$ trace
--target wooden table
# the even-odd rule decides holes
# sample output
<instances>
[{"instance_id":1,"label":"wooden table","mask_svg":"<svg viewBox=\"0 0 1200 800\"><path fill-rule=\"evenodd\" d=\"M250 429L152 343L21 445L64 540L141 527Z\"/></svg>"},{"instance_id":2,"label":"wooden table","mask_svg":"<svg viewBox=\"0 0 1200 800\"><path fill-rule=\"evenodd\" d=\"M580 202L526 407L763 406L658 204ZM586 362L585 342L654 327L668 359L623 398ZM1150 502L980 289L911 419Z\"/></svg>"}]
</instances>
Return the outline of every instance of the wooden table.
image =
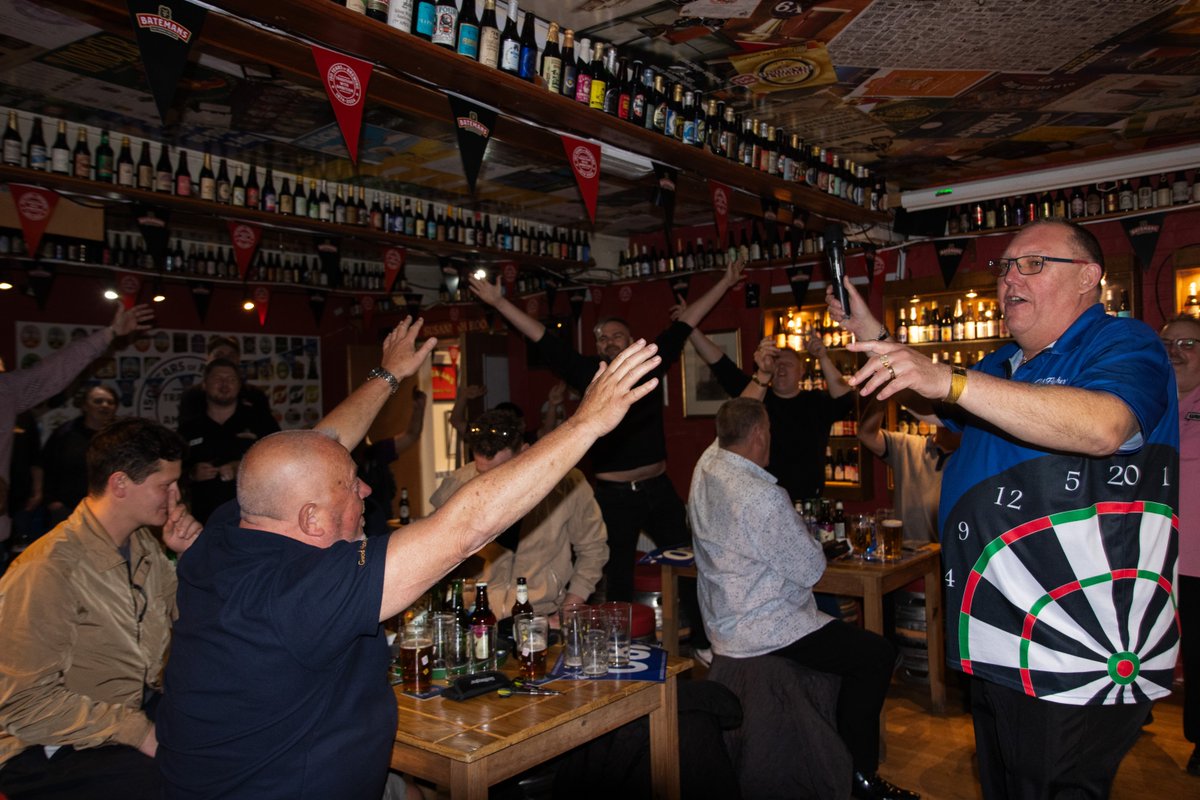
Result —
<instances>
[{"instance_id":1,"label":"wooden table","mask_svg":"<svg viewBox=\"0 0 1200 800\"><path fill-rule=\"evenodd\" d=\"M680 800L676 676L692 667L691 659L669 657L665 683L630 680L558 680L547 685L564 693L556 696L514 696L504 699L493 693L462 702L437 697L422 701L406 696L396 687L399 716L391 763L392 768L449 787L452 800L486 800L489 786L511 777L642 716L649 716L652 796L659 800Z\"/></svg>"},{"instance_id":2,"label":"wooden table","mask_svg":"<svg viewBox=\"0 0 1200 800\"><path fill-rule=\"evenodd\" d=\"M900 588L918 578L925 578L926 637L931 698L934 710L940 714L945 708L944 632L943 628L940 585L940 544L928 543L915 552L908 553L898 562L885 563L839 560L829 563L814 591L862 598L865 629L883 635L883 595ZM695 577L697 573L695 566L679 566L665 561L661 563L662 619L662 644L671 655L678 655L678 600L677 581L679 577Z\"/></svg>"}]
</instances>

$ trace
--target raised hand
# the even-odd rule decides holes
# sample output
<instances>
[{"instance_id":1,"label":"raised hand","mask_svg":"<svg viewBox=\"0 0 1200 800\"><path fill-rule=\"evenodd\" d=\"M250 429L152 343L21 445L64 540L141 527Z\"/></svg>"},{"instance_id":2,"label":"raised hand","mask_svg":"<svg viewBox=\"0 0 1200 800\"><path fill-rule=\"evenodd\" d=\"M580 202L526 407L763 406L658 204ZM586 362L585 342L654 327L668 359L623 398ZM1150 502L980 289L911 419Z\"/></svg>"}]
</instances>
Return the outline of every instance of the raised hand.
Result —
<instances>
[{"instance_id":1,"label":"raised hand","mask_svg":"<svg viewBox=\"0 0 1200 800\"><path fill-rule=\"evenodd\" d=\"M681 296L676 295L676 298L679 302L669 308L669 317L672 322L678 321L681 315L687 308L687 300Z\"/></svg>"},{"instance_id":2,"label":"raised hand","mask_svg":"<svg viewBox=\"0 0 1200 800\"><path fill-rule=\"evenodd\" d=\"M463 394L466 398L471 400L481 398L486 394L487 390L486 385L467 385L463 390Z\"/></svg>"},{"instance_id":3,"label":"raised hand","mask_svg":"<svg viewBox=\"0 0 1200 800\"><path fill-rule=\"evenodd\" d=\"M163 543L177 554L182 554L192 545L202 530L201 524L191 515L186 506L180 502L180 494L177 484L172 484L168 489L167 512L167 520L163 527Z\"/></svg>"},{"instance_id":4,"label":"raised hand","mask_svg":"<svg viewBox=\"0 0 1200 800\"><path fill-rule=\"evenodd\" d=\"M808 353L815 358L819 359L826 353L827 349L820 334L814 332L808 338L805 343L805 347Z\"/></svg>"},{"instance_id":5,"label":"raised hand","mask_svg":"<svg viewBox=\"0 0 1200 800\"><path fill-rule=\"evenodd\" d=\"M769 337L765 337L758 345L754 354L754 361L759 372L769 373L773 373L775 368L775 363L779 354L779 350L774 340Z\"/></svg>"},{"instance_id":6,"label":"raised hand","mask_svg":"<svg viewBox=\"0 0 1200 800\"><path fill-rule=\"evenodd\" d=\"M595 436L603 435L617 426L632 404L649 394L658 384L658 378L653 378L639 385L639 381L662 363L655 344L646 344L645 339L639 339L606 364L602 363L584 395L574 418L576 423L591 427Z\"/></svg>"},{"instance_id":7,"label":"raised hand","mask_svg":"<svg viewBox=\"0 0 1200 800\"><path fill-rule=\"evenodd\" d=\"M429 356L438 341L435 337L429 337L418 349L415 344L424 320L418 318L414 323L411 317L405 317L385 339L382 354L381 366L400 381L417 372L421 365Z\"/></svg>"},{"instance_id":8,"label":"raised hand","mask_svg":"<svg viewBox=\"0 0 1200 800\"><path fill-rule=\"evenodd\" d=\"M910 389L923 397L933 400L941 400L949 392L951 380L951 370L948 364L934 362L914 349L891 341L860 341L847 345L850 351L868 353L868 361L846 382L864 396L870 396L873 392L879 400L884 400L905 389Z\"/></svg>"},{"instance_id":9,"label":"raised hand","mask_svg":"<svg viewBox=\"0 0 1200 800\"><path fill-rule=\"evenodd\" d=\"M153 318L154 314L149 304L140 304L127 309L123 307L118 308L110 325L114 338L125 336L135 331L145 331L151 328L150 322Z\"/></svg>"},{"instance_id":10,"label":"raised hand","mask_svg":"<svg viewBox=\"0 0 1200 800\"><path fill-rule=\"evenodd\" d=\"M832 284L826 287L826 300L831 318L850 331L860 340L874 340L883 325L873 316L866 302L850 281L846 280L844 284L850 304L851 316L846 317L846 311L836 296Z\"/></svg>"},{"instance_id":11,"label":"raised hand","mask_svg":"<svg viewBox=\"0 0 1200 800\"><path fill-rule=\"evenodd\" d=\"M722 277L727 287L731 287L738 283L741 277L746 261L742 259L738 258L728 264Z\"/></svg>"},{"instance_id":12,"label":"raised hand","mask_svg":"<svg viewBox=\"0 0 1200 800\"><path fill-rule=\"evenodd\" d=\"M562 404L565 397L567 387L565 381L559 381L550 388L548 395L548 401L550 405L555 406Z\"/></svg>"},{"instance_id":13,"label":"raised hand","mask_svg":"<svg viewBox=\"0 0 1200 800\"><path fill-rule=\"evenodd\" d=\"M503 297L500 284L501 277L497 276L494 284L470 275L468 277L469 287L472 293L476 295L482 302L490 306L496 306Z\"/></svg>"}]
</instances>

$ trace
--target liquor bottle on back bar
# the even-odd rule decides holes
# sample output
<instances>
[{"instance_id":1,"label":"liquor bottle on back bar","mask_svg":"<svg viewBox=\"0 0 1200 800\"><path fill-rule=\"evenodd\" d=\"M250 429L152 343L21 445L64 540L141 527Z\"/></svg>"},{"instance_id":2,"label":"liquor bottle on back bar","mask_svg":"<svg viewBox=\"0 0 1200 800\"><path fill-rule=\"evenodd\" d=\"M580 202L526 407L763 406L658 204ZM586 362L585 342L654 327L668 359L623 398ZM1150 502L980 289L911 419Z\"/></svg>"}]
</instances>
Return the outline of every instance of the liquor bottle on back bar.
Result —
<instances>
[{"instance_id":1,"label":"liquor bottle on back bar","mask_svg":"<svg viewBox=\"0 0 1200 800\"><path fill-rule=\"evenodd\" d=\"M500 32L497 26L495 7L495 0L485 0L484 10L480 20L479 43L479 52L478 59L480 63L492 68L498 68L499 62L499 44Z\"/></svg>"},{"instance_id":2,"label":"liquor bottle on back bar","mask_svg":"<svg viewBox=\"0 0 1200 800\"><path fill-rule=\"evenodd\" d=\"M49 152L46 146L43 133L42 120L39 116L35 118L26 151L26 165L31 169L46 171L49 167Z\"/></svg>"},{"instance_id":3,"label":"liquor bottle on back bar","mask_svg":"<svg viewBox=\"0 0 1200 800\"><path fill-rule=\"evenodd\" d=\"M546 46L542 55L541 64L541 74L547 90L555 94L561 93L562 72L563 62L558 43L558 26L557 22L551 22L548 29Z\"/></svg>"},{"instance_id":4,"label":"liquor bottle on back bar","mask_svg":"<svg viewBox=\"0 0 1200 800\"><path fill-rule=\"evenodd\" d=\"M521 41L517 30L518 0L510 0L506 22L499 41L499 67L502 71L514 75L519 74L520 62Z\"/></svg>"},{"instance_id":5,"label":"liquor bottle on back bar","mask_svg":"<svg viewBox=\"0 0 1200 800\"><path fill-rule=\"evenodd\" d=\"M537 45L535 30L535 18L532 12L526 11L520 41L520 46L518 58L518 77L531 82L535 81L537 73L539 51Z\"/></svg>"},{"instance_id":6,"label":"liquor bottle on back bar","mask_svg":"<svg viewBox=\"0 0 1200 800\"><path fill-rule=\"evenodd\" d=\"M478 60L480 49L480 24L476 16L474 0L464 0L462 10L458 13L457 22L456 49L457 53L473 60Z\"/></svg>"},{"instance_id":7,"label":"liquor bottle on back bar","mask_svg":"<svg viewBox=\"0 0 1200 800\"><path fill-rule=\"evenodd\" d=\"M452 50L456 48L456 40L458 16L458 8L454 0L441 0L434 5L435 12L434 25L431 37L432 43ZM464 0L469 4L473 0Z\"/></svg>"},{"instance_id":8,"label":"liquor bottle on back bar","mask_svg":"<svg viewBox=\"0 0 1200 800\"><path fill-rule=\"evenodd\" d=\"M7 165L20 166L22 158L22 148L23 142L17 127L17 116L15 111L10 110L8 116L8 123L3 136L3 163Z\"/></svg>"}]
</instances>

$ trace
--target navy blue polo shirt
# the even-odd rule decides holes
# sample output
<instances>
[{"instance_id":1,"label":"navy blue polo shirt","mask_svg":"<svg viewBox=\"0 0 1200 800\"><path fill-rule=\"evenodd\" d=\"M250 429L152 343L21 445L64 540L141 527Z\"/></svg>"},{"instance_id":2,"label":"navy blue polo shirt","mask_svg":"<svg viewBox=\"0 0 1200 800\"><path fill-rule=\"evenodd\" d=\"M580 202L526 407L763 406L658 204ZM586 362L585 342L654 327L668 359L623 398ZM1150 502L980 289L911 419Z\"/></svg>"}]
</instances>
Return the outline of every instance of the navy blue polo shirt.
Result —
<instances>
[{"instance_id":1,"label":"navy blue polo shirt","mask_svg":"<svg viewBox=\"0 0 1200 800\"><path fill-rule=\"evenodd\" d=\"M277 534L237 527L237 506L228 503L216 512L210 525L178 562L179 609L157 722L158 758L171 797L335 798L380 798L386 777L397 720L396 701L388 681L389 651L379 617L388 537L338 543L324 550Z\"/></svg>"}]
</instances>

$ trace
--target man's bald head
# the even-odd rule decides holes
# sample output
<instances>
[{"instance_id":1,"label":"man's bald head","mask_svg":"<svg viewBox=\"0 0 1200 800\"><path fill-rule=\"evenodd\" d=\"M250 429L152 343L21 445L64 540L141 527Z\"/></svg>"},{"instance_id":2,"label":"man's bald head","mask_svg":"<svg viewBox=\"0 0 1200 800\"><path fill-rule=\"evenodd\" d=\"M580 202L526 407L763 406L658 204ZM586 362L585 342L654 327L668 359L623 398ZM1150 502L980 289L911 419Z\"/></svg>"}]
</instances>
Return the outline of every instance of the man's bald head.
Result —
<instances>
[{"instance_id":1,"label":"man's bald head","mask_svg":"<svg viewBox=\"0 0 1200 800\"><path fill-rule=\"evenodd\" d=\"M320 431L284 431L269 435L250 448L240 464L237 481L237 497L244 518L250 517L273 520L288 524L294 523L301 507L326 494L331 470L344 466L349 460L348 452L328 433Z\"/></svg>"}]
</instances>

